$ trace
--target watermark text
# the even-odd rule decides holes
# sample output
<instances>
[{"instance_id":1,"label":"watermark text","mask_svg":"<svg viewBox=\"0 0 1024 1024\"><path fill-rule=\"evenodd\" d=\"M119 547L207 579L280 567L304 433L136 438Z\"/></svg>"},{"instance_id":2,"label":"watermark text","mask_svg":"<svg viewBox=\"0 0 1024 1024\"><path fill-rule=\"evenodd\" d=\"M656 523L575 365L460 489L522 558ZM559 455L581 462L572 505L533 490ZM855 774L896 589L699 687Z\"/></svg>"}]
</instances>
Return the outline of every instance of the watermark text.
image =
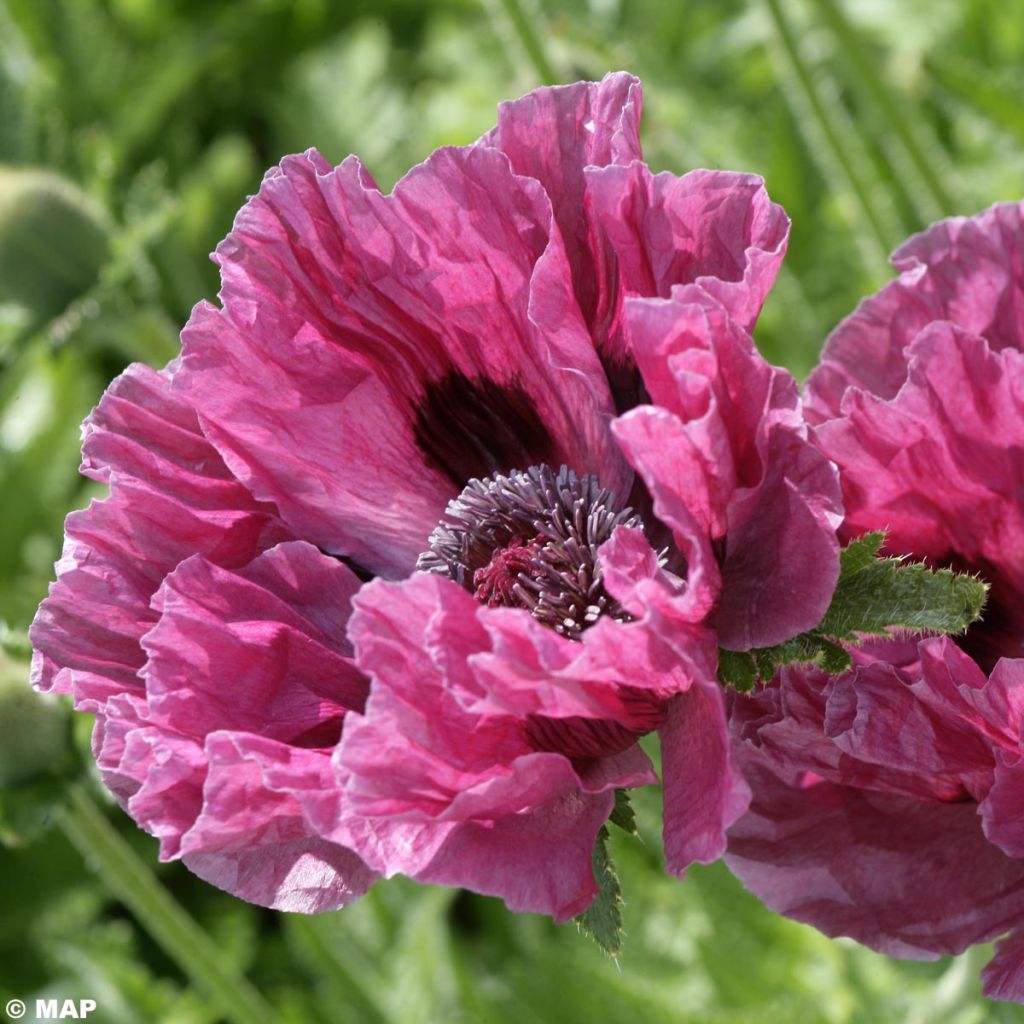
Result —
<instances>
[{"instance_id":1,"label":"watermark text","mask_svg":"<svg viewBox=\"0 0 1024 1024\"><path fill-rule=\"evenodd\" d=\"M97 1007L96 1000L84 999L79 1000L50 998L50 999L35 999L35 1020L44 1020L86 1019ZM6 1015L13 1020L22 1020L28 1011L26 1003L19 999L10 999L6 1005Z\"/></svg>"}]
</instances>

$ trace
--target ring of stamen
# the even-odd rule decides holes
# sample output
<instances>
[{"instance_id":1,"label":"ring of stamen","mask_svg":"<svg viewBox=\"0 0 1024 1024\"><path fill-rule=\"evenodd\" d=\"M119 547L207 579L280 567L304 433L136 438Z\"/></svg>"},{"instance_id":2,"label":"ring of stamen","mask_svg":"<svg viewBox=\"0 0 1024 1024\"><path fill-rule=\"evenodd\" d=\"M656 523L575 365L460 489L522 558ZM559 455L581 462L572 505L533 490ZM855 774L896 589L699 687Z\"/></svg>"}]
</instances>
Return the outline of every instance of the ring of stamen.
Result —
<instances>
[{"instance_id":1,"label":"ring of stamen","mask_svg":"<svg viewBox=\"0 0 1024 1024\"><path fill-rule=\"evenodd\" d=\"M450 504L429 539L429 549L418 557L417 570L442 574L456 581L486 604L527 608L535 618L572 640L604 615L626 622L631 617L604 589L597 552L618 525L642 528L642 521L629 509L615 510L613 494L592 475L579 476L563 465L556 474L548 465L472 480Z\"/></svg>"}]
</instances>

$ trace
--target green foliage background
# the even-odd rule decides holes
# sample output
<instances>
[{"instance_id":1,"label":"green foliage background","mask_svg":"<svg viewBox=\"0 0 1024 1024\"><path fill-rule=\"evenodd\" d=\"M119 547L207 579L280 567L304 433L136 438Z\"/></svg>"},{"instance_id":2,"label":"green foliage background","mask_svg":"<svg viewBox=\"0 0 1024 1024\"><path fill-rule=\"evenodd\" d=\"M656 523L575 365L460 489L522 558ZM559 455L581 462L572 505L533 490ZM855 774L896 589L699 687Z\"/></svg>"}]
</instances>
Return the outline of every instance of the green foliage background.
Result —
<instances>
[{"instance_id":1,"label":"green foliage background","mask_svg":"<svg viewBox=\"0 0 1024 1024\"><path fill-rule=\"evenodd\" d=\"M646 85L645 146L655 169L719 167L760 172L794 221L790 254L757 330L763 352L803 376L831 326L888 276L887 251L935 218L1021 197L1024 175L1024 21L1019 6L994 0L384 0L0 0L0 618L5 624L0 678L0 1000L41 996L96 998L100 1022L516 1022L959 1022L1024 1020L1024 1009L981 1001L977 973L987 949L932 964L901 964L768 914L720 866L695 870L684 884L662 874L656 792L637 799L642 842L617 833L612 842L626 892L627 945L617 968L573 928L506 913L499 902L393 880L344 912L310 919L261 911L205 886L176 865L157 865L155 844L112 806L88 771L88 721L33 702L25 684L25 629L53 571L65 514L99 492L77 477L78 425L112 377L131 359L160 365L175 354L178 330L195 301L216 294L216 273L206 257L261 174L284 154L314 145L333 161L358 152L385 188L437 145L469 143L493 123L495 104L548 80L595 78L616 67L639 73Z\"/></svg>"}]
</instances>

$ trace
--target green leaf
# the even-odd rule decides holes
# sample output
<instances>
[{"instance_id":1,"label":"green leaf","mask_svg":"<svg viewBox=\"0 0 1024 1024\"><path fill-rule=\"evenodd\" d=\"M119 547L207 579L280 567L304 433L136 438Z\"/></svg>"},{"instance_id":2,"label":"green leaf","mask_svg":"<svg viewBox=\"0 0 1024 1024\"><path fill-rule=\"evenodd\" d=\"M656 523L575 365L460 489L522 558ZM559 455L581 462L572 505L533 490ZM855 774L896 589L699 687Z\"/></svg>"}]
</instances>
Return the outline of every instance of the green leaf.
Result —
<instances>
[{"instance_id":1,"label":"green leaf","mask_svg":"<svg viewBox=\"0 0 1024 1024\"><path fill-rule=\"evenodd\" d=\"M987 585L978 578L946 569L934 570L922 563L912 563L896 558L883 558L840 577L831 605L824 619L814 632L837 639L854 640L857 634L884 635L893 628L919 632L953 633L962 631L979 616L987 594Z\"/></svg>"},{"instance_id":2,"label":"green leaf","mask_svg":"<svg viewBox=\"0 0 1024 1024\"><path fill-rule=\"evenodd\" d=\"M602 825L593 852L593 867L599 890L595 900L587 910L576 918L578 926L593 937L599 946L614 959L621 951L622 929L621 908L623 904L620 882L607 848L609 837L608 829Z\"/></svg>"},{"instance_id":3,"label":"green leaf","mask_svg":"<svg viewBox=\"0 0 1024 1024\"><path fill-rule=\"evenodd\" d=\"M863 636L885 636L895 629L918 634L949 634L963 631L980 616L988 585L976 577L946 569L935 570L922 563L910 562L903 558L877 556L884 542L884 532L872 532L852 541L840 554L840 577L828 610L818 626L776 646L744 652L720 651L719 681L745 692L751 690L757 679L770 680L778 668L793 663L815 664L832 675L850 668L850 656L841 644L855 645Z\"/></svg>"},{"instance_id":4,"label":"green leaf","mask_svg":"<svg viewBox=\"0 0 1024 1024\"><path fill-rule=\"evenodd\" d=\"M851 657L847 650L841 646L830 641L822 639L821 644L819 662L823 670L830 674L838 674L851 668Z\"/></svg>"},{"instance_id":5,"label":"green leaf","mask_svg":"<svg viewBox=\"0 0 1024 1024\"><path fill-rule=\"evenodd\" d=\"M718 679L724 685L730 685L742 692L748 692L752 690L757 681L759 670L751 653L747 652L739 652L720 649L719 656Z\"/></svg>"},{"instance_id":6,"label":"green leaf","mask_svg":"<svg viewBox=\"0 0 1024 1024\"><path fill-rule=\"evenodd\" d=\"M873 531L865 534L849 543L840 553L840 577L854 573L872 564L882 547L885 537L884 531Z\"/></svg>"},{"instance_id":7,"label":"green leaf","mask_svg":"<svg viewBox=\"0 0 1024 1024\"><path fill-rule=\"evenodd\" d=\"M615 805L608 820L630 835L638 836L635 813L630 800L628 790L618 789L615 794Z\"/></svg>"}]
</instances>

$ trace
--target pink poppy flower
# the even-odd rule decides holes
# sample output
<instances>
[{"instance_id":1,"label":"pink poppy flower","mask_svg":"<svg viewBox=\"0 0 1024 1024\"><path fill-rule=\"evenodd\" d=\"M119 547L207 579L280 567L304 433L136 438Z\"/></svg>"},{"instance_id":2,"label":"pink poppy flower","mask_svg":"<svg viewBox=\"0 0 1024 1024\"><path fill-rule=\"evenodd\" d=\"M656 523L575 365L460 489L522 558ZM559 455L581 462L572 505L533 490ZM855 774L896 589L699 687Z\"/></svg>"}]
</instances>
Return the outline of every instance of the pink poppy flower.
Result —
<instances>
[{"instance_id":1,"label":"pink poppy flower","mask_svg":"<svg viewBox=\"0 0 1024 1024\"><path fill-rule=\"evenodd\" d=\"M734 703L732 721L740 762L754 794L750 809L730 830L727 864L773 910L812 924L831 935L849 935L879 951L904 958L931 959L1013 931L983 973L986 995L1021 1001L1021 926L1024 920L1024 818L1021 814L1022 770L1021 757L1024 660L1002 659L989 677L948 637L885 652L892 659L864 663L832 679L815 669L787 668L767 687Z\"/></svg>"},{"instance_id":2,"label":"pink poppy flower","mask_svg":"<svg viewBox=\"0 0 1024 1024\"><path fill-rule=\"evenodd\" d=\"M888 531L886 550L981 574L991 587L983 622L969 632L965 646L989 670L999 656L1020 656L1024 648L1024 513L1019 473L1021 354L1024 349L1024 202L995 206L972 218L956 218L938 223L906 243L892 257L902 275L864 303L838 327L825 346L822 363L808 381L808 404L816 420L830 420L815 432L820 447L842 467L846 519L842 533L851 536L882 527Z\"/></svg>"},{"instance_id":3,"label":"pink poppy flower","mask_svg":"<svg viewBox=\"0 0 1024 1024\"><path fill-rule=\"evenodd\" d=\"M815 671L787 670L763 693L736 701L732 716L741 760L754 792L750 813L731 832L728 859L735 872L774 909L898 956L924 957L952 953L1015 929L983 974L987 995L1024 1002L1024 904L1024 808L1020 803L1021 709L1024 705L1024 488L1024 357L1019 314L1024 307L1024 205L1002 205L971 218L938 223L896 252L902 276L866 302L835 331L809 384L809 402L822 424L813 431L818 445L841 467L847 536L885 528L888 551L979 574L992 586L983 619L955 640L872 644L856 657L854 671L831 681Z\"/></svg>"},{"instance_id":4,"label":"pink poppy flower","mask_svg":"<svg viewBox=\"0 0 1024 1024\"><path fill-rule=\"evenodd\" d=\"M135 367L112 388L90 422L84 468L111 481L112 497L69 521L69 549L33 630L39 686L69 692L98 714L97 757L114 792L171 856L248 899L305 910L351 900L381 871L471 888L562 919L583 910L595 893L589 854L618 789L654 779L637 737L662 730L669 868L717 857L748 793L730 762L724 706L714 675L717 647L774 644L818 622L837 575L838 486L834 470L808 441L793 379L761 361L748 335L784 252L789 224L756 177L720 172L652 175L639 158L640 83L621 73L596 83L540 90L501 108L498 128L471 147L439 150L383 196L355 157L333 168L312 150L272 169L218 250L222 307L200 303L182 334L183 355L161 375Z\"/></svg>"}]
</instances>

